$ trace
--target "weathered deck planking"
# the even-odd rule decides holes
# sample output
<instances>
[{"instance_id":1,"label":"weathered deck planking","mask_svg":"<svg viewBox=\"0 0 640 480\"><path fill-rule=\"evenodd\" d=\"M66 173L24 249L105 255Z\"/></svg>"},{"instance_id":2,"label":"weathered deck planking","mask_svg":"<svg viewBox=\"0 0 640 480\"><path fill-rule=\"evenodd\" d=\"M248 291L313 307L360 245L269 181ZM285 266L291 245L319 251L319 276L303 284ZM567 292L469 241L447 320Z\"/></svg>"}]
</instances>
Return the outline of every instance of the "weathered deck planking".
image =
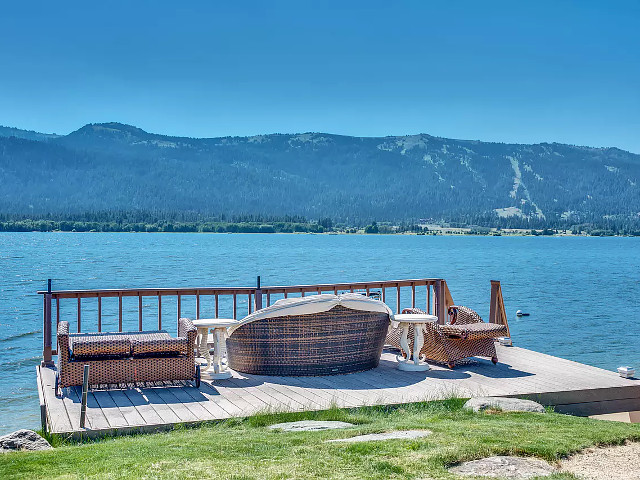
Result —
<instances>
[{"instance_id":1,"label":"weathered deck planking","mask_svg":"<svg viewBox=\"0 0 640 480\"><path fill-rule=\"evenodd\" d=\"M394 352L384 352L379 367L368 371L346 375L315 377L286 377L249 375L234 373L232 379L204 382L198 390L188 381L172 386L160 381L153 386L104 389L92 389L88 397L86 429L79 428L80 406L80 387L67 388L62 398L56 397L53 390L55 369L38 367L38 387L44 406L41 410L49 432L90 436L136 429L147 431L166 428L177 423L195 423L204 421L247 416L262 412L318 410L333 406L348 407L383 404L398 404L445 398L453 395L462 397L483 395L528 397L556 407L561 412L585 415L640 410L640 381L620 378L616 373L521 348L497 346L500 363L494 367L488 360L476 359L469 365L461 365L453 370L435 366L428 372L410 372L397 370Z\"/></svg>"}]
</instances>

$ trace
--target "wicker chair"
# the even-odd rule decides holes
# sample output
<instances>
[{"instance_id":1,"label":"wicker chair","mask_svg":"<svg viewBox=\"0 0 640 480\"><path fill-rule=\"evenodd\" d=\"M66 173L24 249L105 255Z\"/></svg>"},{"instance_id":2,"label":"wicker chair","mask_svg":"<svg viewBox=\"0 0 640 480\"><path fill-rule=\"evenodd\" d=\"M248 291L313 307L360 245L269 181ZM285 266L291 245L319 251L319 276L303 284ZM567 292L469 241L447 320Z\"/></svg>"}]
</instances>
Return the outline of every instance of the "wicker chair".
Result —
<instances>
[{"instance_id":1,"label":"wicker chair","mask_svg":"<svg viewBox=\"0 0 640 480\"><path fill-rule=\"evenodd\" d=\"M229 367L240 372L263 375L292 376L317 376L349 373L371 369L378 365L390 323L390 311L370 311L348 308L339 303L328 310L304 314L287 315L284 309L282 315L248 321L232 331L226 342L228 362ZM379 310L389 309L381 302L360 296L362 302L375 302ZM317 301L317 295L306 297L311 302ZM254 313L259 317L268 308ZM332 295L322 296L338 298Z\"/></svg>"},{"instance_id":2,"label":"wicker chair","mask_svg":"<svg viewBox=\"0 0 640 480\"><path fill-rule=\"evenodd\" d=\"M493 323L485 323L478 313L469 308L462 306L451 306L448 311L450 323L443 325L432 323L426 324L424 345L420 352L426 359L436 363L441 363L453 368L460 360L474 356L489 357L495 365L498 361L495 345L495 338L507 335L507 326ZM400 340L402 332L400 328L392 328L387 336L386 343L400 349ZM405 308L402 313L426 313L416 308ZM410 340L408 344L413 345L413 332L409 331Z\"/></svg>"},{"instance_id":3,"label":"wicker chair","mask_svg":"<svg viewBox=\"0 0 640 480\"><path fill-rule=\"evenodd\" d=\"M156 381L195 380L197 387L200 383L199 368L195 363L194 345L197 329L188 318L179 318L178 323L178 337L172 337L165 331L98 333L69 334L69 322L61 321L58 326L57 338L58 346L58 368L56 380L56 394L59 387L82 385L84 365L89 365L89 381L91 385Z\"/></svg>"}]
</instances>

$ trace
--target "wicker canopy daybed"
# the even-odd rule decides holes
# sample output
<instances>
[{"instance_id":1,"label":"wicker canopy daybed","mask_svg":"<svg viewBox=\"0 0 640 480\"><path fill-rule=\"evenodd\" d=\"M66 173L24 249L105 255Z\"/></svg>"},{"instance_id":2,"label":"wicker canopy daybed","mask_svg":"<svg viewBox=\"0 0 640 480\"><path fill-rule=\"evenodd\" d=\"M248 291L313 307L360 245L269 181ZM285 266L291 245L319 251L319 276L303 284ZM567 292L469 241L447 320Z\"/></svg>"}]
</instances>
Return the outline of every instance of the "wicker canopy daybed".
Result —
<instances>
[{"instance_id":1,"label":"wicker canopy daybed","mask_svg":"<svg viewBox=\"0 0 640 480\"><path fill-rule=\"evenodd\" d=\"M229 337L226 343L229 367L240 372L264 375L299 376L313 376L349 373L371 369L378 365L390 323L391 311L383 302L357 294L323 294L281 300L244 318L238 325L229 329Z\"/></svg>"}]
</instances>

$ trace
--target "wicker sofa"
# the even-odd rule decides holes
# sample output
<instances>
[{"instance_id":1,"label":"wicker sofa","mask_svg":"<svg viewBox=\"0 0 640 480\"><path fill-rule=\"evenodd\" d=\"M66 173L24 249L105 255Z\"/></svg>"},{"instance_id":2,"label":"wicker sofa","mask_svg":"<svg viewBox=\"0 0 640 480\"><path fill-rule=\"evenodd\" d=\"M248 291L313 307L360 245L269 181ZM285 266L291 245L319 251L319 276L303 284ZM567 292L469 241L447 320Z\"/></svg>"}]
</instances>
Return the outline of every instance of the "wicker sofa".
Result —
<instances>
[{"instance_id":1,"label":"wicker sofa","mask_svg":"<svg viewBox=\"0 0 640 480\"><path fill-rule=\"evenodd\" d=\"M508 329L506 325L484 322L478 313L467 307L454 305L448 308L449 323L443 325L432 323L426 324L425 329L424 345L419 353L432 362L445 364L451 369L463 359L475 356L488 357L495 365L498 361L495 345L496 338L508 335ZM389 331L386 343L400 349L400 338L402 333L400 328L394 328ZM405 308L402 313L411 313L424 314L422 310L415 308ZM409 345L413 345L413 332L409 331Z\"/></svg>"},{"instance_id":2,"label":"wicker sofa","mask_svg":"<svg viewBox=\"0 0 640 480\"><path fill-rule=\"evenodd\" d=\"M253 313L231 329L226 343L229 367L240 372L264 375L295 376L314 376L350 373L374 368L378 365L385 339L390 323L391 310L383 302L355 294L331 295L323 294L281 300L268 307Z\"/></svg>"},{"instance_id":3,"label":"wicker sofa","mask_svg":"<svg viewBox=\"0 0 640 480\"><path fill-rule=\"evenodd\" d=\"M155 381L195 380L197 387L200 382L199 370L195 362L194 346L197 329L189 319L181 318L178 321L178 337L171 337L165 330L136 332L96 333L69 333L69 323L65 321L59 322L57 335L58 349L58 365L56 381L56 388L83 384L83 365L89 365L89 383L93 385Z\"/></svg>"}]
</instances>

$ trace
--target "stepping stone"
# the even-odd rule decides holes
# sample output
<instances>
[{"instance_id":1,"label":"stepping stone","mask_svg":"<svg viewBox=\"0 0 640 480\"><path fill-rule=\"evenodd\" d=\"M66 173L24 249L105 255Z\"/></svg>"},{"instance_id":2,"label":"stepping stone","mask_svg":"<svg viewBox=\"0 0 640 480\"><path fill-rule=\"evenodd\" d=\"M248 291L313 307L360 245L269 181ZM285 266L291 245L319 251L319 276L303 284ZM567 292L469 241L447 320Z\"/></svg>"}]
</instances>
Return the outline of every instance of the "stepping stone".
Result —
<instances>
[{"instance_id":1,"label":"stepping stone","mask_svg":"<svg viewBox=\"0 0 640 480\"><path fill-rule=\"evenodd\" d=\"M482 459L466 462L449 469L450 472L460 475L467 476L476 476L498 478L529 479L538 476L548 476L556 472L555 468L543 460L532 458L527 458L507 456L495 456Z\"/></svg>"},{"instance_id":2,"label":"stepping stone","mask_svg":"<svg viewBox=\"0 0 640 480\"><path fill-rule=\"evenodd\" d=\"M472 398L465 403L463 408L472 410L477 412L489 409L498 409L507 412L524 412L545 413L544 407L540 404L530 400L514 398L500 397L475 397L477 398Z\"/></svg>"},{"instance_id":3,"label":"stepping stone","mask_svg":"<svg viewBox=\"0 0 640 480\"><path fill-rule=\"evenodd\" d=\"M327 440L326 443L349 443L373 441L378 441L394 439L413 439L425 437L431 434L432 432L428 430L409 430L407 431L397 431L382 433L361 435L348 438L346 438Z\"/></svg>"},{"instance_id":4,"label":"stepping stone","mask_svg":"<svg viewBox=\"0 0 640 480\"><path fill-rule=\"evenodd\" d=\"M288 432L307 431L317 431L348 428L354 426L354 424L340 421L320 421L307 420L303 421L289 422L271 425L267 428L274 430L276 429Z\"/></svg>"}]
</instances>

